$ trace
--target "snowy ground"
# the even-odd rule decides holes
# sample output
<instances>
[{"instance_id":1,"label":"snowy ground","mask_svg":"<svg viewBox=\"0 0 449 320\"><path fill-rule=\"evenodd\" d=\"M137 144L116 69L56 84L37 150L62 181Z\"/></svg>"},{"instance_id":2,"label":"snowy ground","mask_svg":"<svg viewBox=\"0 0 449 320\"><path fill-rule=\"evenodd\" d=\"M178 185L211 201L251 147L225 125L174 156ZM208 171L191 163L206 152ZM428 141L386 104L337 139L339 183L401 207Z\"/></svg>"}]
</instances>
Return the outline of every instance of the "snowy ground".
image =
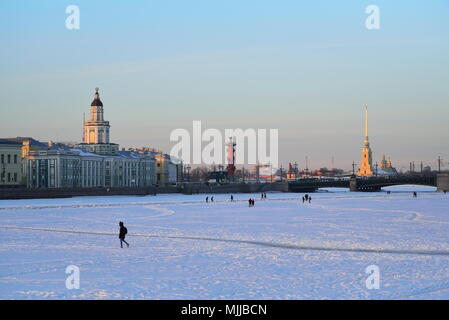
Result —
<instances>
[{"instance_id":1,"label":"snowy ground","mask_svg":"<svg viewBox=\"0 0 449 320\"><path fill-rule=\"evenodd\" d=\"M259 201L259 195L251 195L257 199L255 207L249 208L247 204L248 194L235 194L236 202L231 203L228 195L214 195L215 203L204 204L205 195L163 195L143 197L87 197L60 199L0 201L0 299L324 299L449 299L449 195L433 192L418 192L418 198L412 198L410 191L423 187L395 187L390 195L383 193L351 193L333 189L329 192L315 193L311 204L303 204L299 199L303 194L269 193L268 200ZM80 269L80 289L68 290L65 285L67 265L77 265ZM380 268L380 290L368 290L364 282L368 276L364 271L371 264ZM120 249L117 234L119 221L124 221L129 231L130 249Z\"/></svg>"}]
</instances>

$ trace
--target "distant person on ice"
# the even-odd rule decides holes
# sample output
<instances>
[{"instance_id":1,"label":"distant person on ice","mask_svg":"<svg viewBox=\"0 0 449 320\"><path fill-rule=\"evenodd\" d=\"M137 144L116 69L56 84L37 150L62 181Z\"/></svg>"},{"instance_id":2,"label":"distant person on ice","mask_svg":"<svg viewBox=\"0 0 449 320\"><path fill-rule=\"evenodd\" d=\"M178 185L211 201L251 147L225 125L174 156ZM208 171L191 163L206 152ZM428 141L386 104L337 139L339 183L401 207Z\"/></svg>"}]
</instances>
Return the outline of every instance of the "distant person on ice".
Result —
<instances>
[{"instance_id":1,"label":"distant person on ice","mask_svg":"<svg viewBox=\"0 0 449 320\"><path fill-rule=\"evenodd\" d=\"M231 196L231 202L235 201L234 200L234 198L232 194Z\"/></svg>"},{"instance_id":2,"label":"distant person on ice","mask_svg":"<svg viewBox=\"0 0 449 320\"><path fill-rule=\"evenodd\" d=\"M206 197L206 203L210 202L209 201L209 197Z\"/></svg>"},{"instance_id":3,"label":"distant person on ice","mask_svg":"<svg viewBox=\"0 0 449 320\"><path fill-rule=\"evenodd\" d=\"M127 229L124 225L123 222L120 221L119 224L120 227L119 236L121 248L123 248L123 241L129 248L129 242L128 244L125 240L125 237L127 233Z\"/></svg>"}]
</instances>

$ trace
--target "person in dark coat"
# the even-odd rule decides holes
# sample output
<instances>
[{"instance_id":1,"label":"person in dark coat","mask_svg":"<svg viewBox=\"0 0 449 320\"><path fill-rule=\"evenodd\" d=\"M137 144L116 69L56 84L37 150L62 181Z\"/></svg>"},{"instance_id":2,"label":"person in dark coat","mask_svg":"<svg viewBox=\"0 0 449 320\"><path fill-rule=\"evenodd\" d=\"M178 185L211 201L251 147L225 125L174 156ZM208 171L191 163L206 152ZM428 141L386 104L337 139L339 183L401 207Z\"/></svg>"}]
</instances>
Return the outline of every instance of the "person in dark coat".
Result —
<instances>
[{"instance_id":1,"label":"person in dark coat","mask_svg":"<svg viewBox=\"0 0 449 320\"><path fill-rule=\"evenodd\" d=\"M231 196L231 202L235 201L234 200L234 198L232 194Z\"/></svg>"},{"instance_id":2,"label":"person in dark coat","mask_svg":"<svg viewBox=\"0 0 449 320\"><path fill-rule=\"evenodd\" d=\"M206 203L210 202L209 201L209 197L206 197Z\"/></svg>"},{"instance_id":3,"label":"person in dark coat","mask_svg":"<svg viewBox=\"0 0 449 320\"><path fill-rule=\"evenodd\" d=\"M308 198L308 202L311 203L312 197L310 195Z\"/></svg>"},{"instance_id":4,"label":"person in dark coat","mask_svg":"<svg viewBox=\"0 0 449 320\"><path fill-rule=\"evenodd\" d=\"M302 200L303 204L305 201L305 197L303 195Z\"/></svg>"},{"instance_id":5,"label":"person in dark coat","mask_svg":"<svg viewBox=\"0 0 449 320\"><path fill-rule=\"evenodd\" d=\"M212 203L214 201L214 197L212 195L211 200Z\"/></svg>"},{"instance_id":6,"label":"person in dark coat","mask_svg":"<svg viewBox=\"0 0 449 320\"><path fill-rule=\"evenodd\" d=\"M123 241L129 248L129 243L125 241L125 237L127 233L127 229L124 225L123 222L120 221L119 224L120 227L119 236L121 248L123 248Z\"/></svg>"}]
</instances>

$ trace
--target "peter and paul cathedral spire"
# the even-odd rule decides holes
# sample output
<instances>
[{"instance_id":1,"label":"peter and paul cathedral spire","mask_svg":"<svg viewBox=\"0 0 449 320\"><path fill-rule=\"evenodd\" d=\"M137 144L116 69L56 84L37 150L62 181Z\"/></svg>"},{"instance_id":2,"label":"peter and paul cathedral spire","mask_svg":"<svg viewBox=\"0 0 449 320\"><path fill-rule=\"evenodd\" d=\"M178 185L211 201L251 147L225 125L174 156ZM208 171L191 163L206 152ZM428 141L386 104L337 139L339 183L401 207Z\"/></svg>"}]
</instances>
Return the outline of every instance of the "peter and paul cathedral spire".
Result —
<instances>
[{"instance_id":1,"label":"peter and paul cathedral spire","mask_svg":"<svg viewBox=\"0 0 449 320\"><path fill-rule=\"evenodd\" d=\"M361 163L359 169L357 173L357 176L370 176L373 174L372 161L372 153L369 142L368 123L368 107L369 106L365 105L365 134L364 145L362 149L362 158Z\"/></svg>"}]
</instances>

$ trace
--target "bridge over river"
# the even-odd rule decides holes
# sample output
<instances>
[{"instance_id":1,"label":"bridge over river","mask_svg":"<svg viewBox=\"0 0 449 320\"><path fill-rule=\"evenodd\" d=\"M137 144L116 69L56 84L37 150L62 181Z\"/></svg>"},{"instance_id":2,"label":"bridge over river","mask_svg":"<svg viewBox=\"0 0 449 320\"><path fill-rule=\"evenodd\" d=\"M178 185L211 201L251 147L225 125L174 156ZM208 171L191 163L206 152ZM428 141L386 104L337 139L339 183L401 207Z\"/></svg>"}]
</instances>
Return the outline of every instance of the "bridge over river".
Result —
<instances>
[{"instance_id":1,"label":"bridge over river","mask_svg":"<svg viewBox=\"0 0 449 320\"><path fill-rule=\"evenodd\" d=\"M384 187L398 185L421 185L437 187L438 191L449 191L449 173L442 173L440 174L404 174L387 176L367 177L353 177L345 179L304 179L288 182L288 190L291 192L312 192L316 191L320 188L328 188L335 187L348 188L352 191L367 192L372 192L379 191Z\"/></svg>"}]
</instances>

